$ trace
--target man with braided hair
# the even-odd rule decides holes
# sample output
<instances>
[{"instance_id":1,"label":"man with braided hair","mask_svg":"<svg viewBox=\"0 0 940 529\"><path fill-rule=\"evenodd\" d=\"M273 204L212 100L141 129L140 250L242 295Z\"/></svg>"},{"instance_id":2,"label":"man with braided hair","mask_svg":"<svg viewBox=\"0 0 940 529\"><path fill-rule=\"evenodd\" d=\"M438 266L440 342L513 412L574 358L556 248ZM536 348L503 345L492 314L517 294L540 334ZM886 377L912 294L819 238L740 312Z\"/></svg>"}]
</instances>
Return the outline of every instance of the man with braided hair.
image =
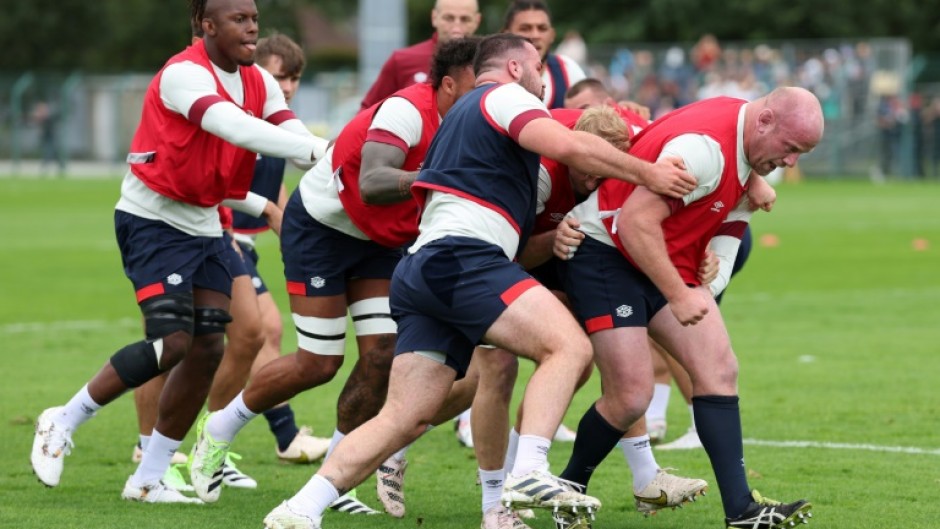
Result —
<instances>
[{"instance_id":1,"label":"man with braided hair","mask_svg":"<svg viewBox=\"0 0 940 529\"><path fill-rule=\"evenodd\" d=\"M223 244L218 207L223 200L232 200L234 206L244 208L257 153L311 162L323 155L327 142L310 134L287 107L283 94L272 76L253 64L258 32L258 13L253 0L206 0L192 2L192 19L201 25L205 37L171 58L152 81L145 96L141 122L131 144L126 173L115 215L115 226L125 272L132 283L145 321L146 339L123 347L66 405L45 410L38 419L31 457L32 468L43 484L54 488L60 481L64 458L72 448L71 434L101 408L126 392L173 368L161 396L156 426L136 472L127 480L122 498L151 503L198 503L163 484L161 480L177 447L195 420L206 397L222 352L225 326L230 320L229 309L232 277L222 258Z\"/></svg>"}]
</instances>

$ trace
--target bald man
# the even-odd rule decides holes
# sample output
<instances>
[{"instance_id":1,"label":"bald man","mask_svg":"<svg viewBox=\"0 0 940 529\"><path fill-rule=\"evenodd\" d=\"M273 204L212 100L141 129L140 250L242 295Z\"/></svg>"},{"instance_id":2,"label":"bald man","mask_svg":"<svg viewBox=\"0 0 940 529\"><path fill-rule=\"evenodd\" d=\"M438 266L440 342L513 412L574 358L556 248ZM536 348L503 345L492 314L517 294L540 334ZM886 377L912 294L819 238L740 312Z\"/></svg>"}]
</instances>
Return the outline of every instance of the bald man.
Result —
<instances>
[{"instance_id":1,"label":"bald man","mask_svg":"<svg viewBox=\"0 0 940 529\"><path fill-rule=\"evenodd\" d=\"M368 108L396 92L413 84L428 82L432 56L439 44L455 39L473 35L479 26L481 20L477 0L437 0L431 12L431 24L436 29L431 38L409 47L394 51L383 66L377 78L361 102L361 109Z\"/></svg>"},{"instance_id":2,"label":"bald man","mask_svg":"<svg viewBox=\"0 0 940 529\"><path fill-rule=\"evenodd\" d=\"M702 443L710 458L721 495L728 528L772 529L809 518L810 504L805 499L783 504L767 499L749 488L743 463L742 436L737 391L737 363L722 317L707 285L702 285L696 274L710 240L724 225L729 213L746 192L751 171L763 177L777 167L794 166L800 155L814 149L823 135L823 118L818 100L805 89L781 88L753 102L730 98L716 98L695 103L660 118L639 134L629 152L641 159L655 161L667 156L680 157L699 186L681 199L671 200L629 183L606 179L587 200L573 210L586 238L569 262L565 285L575 313L589 333L602 383L602 396L582 417L570 462L561 477L586 487L592 473L633 423L643 415L652 397L653 379L647 333L666 348L692 376L694 415ZM568 527L584 522L571 516Z\"/></svg>"}]
</instances>

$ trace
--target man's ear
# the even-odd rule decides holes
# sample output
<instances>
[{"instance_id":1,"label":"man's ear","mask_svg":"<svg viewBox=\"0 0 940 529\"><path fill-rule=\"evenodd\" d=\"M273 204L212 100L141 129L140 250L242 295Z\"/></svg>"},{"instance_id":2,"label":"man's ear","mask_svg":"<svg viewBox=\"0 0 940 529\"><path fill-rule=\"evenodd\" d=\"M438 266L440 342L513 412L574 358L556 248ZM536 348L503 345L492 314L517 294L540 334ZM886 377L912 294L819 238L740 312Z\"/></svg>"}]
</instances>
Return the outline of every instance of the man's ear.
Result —
<instances>
[{"instance_id":1,"label":"man's ear","mask_svg":"<svg viewBox=\"0 0 940 529\"><path fill-rule=\"evenodd\" d=\"M439 90L441 90L448 95L456 95L456 80L452 77L446 74L441 80L441 84Z\"/></svg>"},{"instance_id":2,"label":"man's ear","mask_svg":"<svg viewBox=\"0 0 940 529\"><path fill-rule=\"evenodd\" d=\"M758 130L762 132L767 130L773 127L776 121L776 117L772 109L764 108L758 115Z\"/></svg>"}]
</instances>

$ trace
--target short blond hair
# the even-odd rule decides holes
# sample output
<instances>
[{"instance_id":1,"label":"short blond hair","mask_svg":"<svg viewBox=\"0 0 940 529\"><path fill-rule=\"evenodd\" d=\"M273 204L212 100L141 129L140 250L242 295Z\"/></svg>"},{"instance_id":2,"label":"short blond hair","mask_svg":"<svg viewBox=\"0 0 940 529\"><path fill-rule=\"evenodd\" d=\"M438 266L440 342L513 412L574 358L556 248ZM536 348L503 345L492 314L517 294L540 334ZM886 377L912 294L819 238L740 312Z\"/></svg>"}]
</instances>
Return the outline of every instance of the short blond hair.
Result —
<instances>
[{"instance_id":1,"label":"short blond hair","mask_svg":"<svg viewBox=\"0 0 940 529\"><path fill-rule=\"evenodd\" d=\"M630 146L630 138L626 123L616 110L608 106L603 106L586 109L575 124L574 130L586 132L600 137L619 150L626 151Z\"/></svg>"}]
</instances>

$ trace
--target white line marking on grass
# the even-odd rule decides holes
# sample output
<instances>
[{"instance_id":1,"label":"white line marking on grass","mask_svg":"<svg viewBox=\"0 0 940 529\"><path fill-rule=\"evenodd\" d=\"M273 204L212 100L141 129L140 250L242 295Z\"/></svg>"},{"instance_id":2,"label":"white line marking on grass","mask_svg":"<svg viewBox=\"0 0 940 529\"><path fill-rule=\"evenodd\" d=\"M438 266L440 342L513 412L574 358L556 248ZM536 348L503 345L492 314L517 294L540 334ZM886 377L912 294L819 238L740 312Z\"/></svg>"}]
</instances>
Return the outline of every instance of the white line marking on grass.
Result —
<instances>
[{"instance_id":1,"label":"white line marking on grass","mask_svg":"<svg viewBox=\"0 0 940 529\"><path fill-rule=\"evenodd\" d=\"M27 322L7 324L0 326L0 334L14 334L67 331L86 330L101 330L112 329L116 327L141 327L142 323L139 319L126 318L115 320L82 320L47 322Z\"/></svg>"},{"instance_id":2,"label":"white line marking on grass","mask_svg":"<svg viewBox=\"0 0 940 529\"><path fill-rule=\"evenodd\" d=\"M923 455L933 455L940 456L940 449L933 449L914 447L888 446L868 444L848 443L819 442L815 441L782 441L751 439L743 439L744 445L777 447L788 448L816 448L850 450L859 450L880 452L903 453Z\"/></svg>"}]
</instances>

